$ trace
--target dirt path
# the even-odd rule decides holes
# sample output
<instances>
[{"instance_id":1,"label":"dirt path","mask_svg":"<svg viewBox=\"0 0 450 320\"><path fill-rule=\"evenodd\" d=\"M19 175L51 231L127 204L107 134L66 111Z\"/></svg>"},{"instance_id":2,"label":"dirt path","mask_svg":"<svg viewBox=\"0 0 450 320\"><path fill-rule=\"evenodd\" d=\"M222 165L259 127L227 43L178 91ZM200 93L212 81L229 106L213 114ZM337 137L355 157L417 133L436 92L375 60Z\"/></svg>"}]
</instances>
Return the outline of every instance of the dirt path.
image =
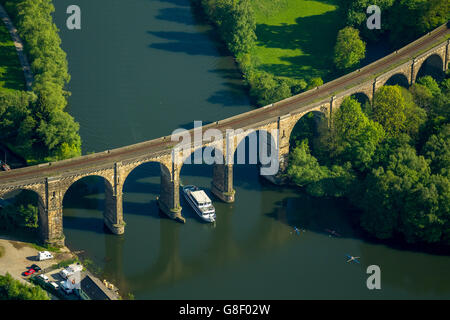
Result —
<instances>
[{"instance_id":1,"label":"dirt path","mask_svg":"<svg viewBox=\"0 0 450 320\"><path fill-rule=\"evenodd\" d=\"M10 34L15 46L19 59L21 65L23 70L27 89L28 91L32 90L33 77L29 63L25 53L23 44L18 34L18 32L9 16L6 11L2 5L0 5L0 18L3 22L7 28Z\"/></svg>"}]
</instances>

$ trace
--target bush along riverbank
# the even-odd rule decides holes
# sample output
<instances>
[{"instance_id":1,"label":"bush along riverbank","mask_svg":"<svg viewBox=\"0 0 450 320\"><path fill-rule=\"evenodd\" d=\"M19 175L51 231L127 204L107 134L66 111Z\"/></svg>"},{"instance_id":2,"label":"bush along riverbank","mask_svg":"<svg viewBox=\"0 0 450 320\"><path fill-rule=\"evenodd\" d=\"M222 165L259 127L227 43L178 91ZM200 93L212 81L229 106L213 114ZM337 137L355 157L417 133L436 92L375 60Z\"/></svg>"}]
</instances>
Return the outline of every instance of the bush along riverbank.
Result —
<instances>
[{"instance_id":1,"label":"bush along riverbank","mask_svg":"<svg viewBox=\"0 0 450 320\"><path fill-rule=\"evenodd\" d=\"M238 65L249 88L251 98L253 102L259 106L267 105L323 84L322 79L318 77L312 78L308 84L305 80L276 76L272 74L258 69L258 59L251 53L254 51L256 42L256 23L255 14L250 0L241 0L237 1L227 0L191 0L191 3L196 7L202 10L210 22L216 26L219 34L229 50L233 54Z\"/></svg>"},{"instance_id":2,"label":"bush along riverbank","mask_svg":"<svg viewBox=\"0 0 450 320\"><path fill-rule=\"evenodd\" d=\"M73 157L81 154L81 139L79 135L79 124L64 110L67 104L67 97L71 94L64 89L70 79L66 54L61 48L61 40L56 26L53 22L52 14L55 10L51 0L0 0L13 20L24 43L26 53L29 58L34 79L31 91L10 91L0 90L0 141L6 145L14 152L26 159L29 165L44 162L55 161Z\"/></svg>"},{"instance_id":3,"label":"bush along riverbank","mask_svg":"<svg viewBox=\"0 0 450 320\"><path fill-rule=\"evenodd\" d=\"M433 78L429 76L423 77L408 89L397 86L386 86L379 89L372 103L361 103L353 97L346 99L333 116L331 127L314 115L303 117L293 132L289 164L283 180L298 186L311 195L318 197L346 197L362 211L358 219L361 227L372 236L379 239L392 239L400 237L407 243L450 244L450 159L449 130L450 82L448 73ZM250 95L257 105L263 106L324 84L321 78L311 78L308 84L305 80L276 76L258 69L258 59L254 53L256 42L264 42L268 39L257 39L254 6L275 6L267 1L254 2L250 0L190 0L194 5L201 8L210 21L216 26L221 37L234 57L250 89ZM355 12L365 6L361 1L337 1L342 19L341 31L336 30L337 39L332 66L350 72L365 55L365 43L359 38L360 34L367 42L379 40L387 34L381 33L368 34L361 29L365 24L366 15L350 14L346 16L344 12ZM446 17L436 15L436 11L448 12L448 1L438 0L431 3L413 0L410 5L400 1L374 1L384 8L390 7L388 31L396 26L396 20L401 21L403 33L407 31L411 18L396 19L399 11L406 10L418 17L418 27L407 37L409 41L445 22ZM396 47L397 41L403 34L391 33L392 47ZM289 1L280 1L276 2L288 7Z\"/></svg>"},{"instance_id":4,"label":"bush along riverbank","mask_svg":"<svg viewBox=\"0 0 450 320\"><path fill-rule=\"evenodd\" d=\"M70 79L66 54L61 48L61 40L56 26L53 22L52 14L55 10L51 0L0 0L0 4L4 6L13 21L24 44L24 48L29 60L34 78L31 91L17 90L0 90L0 142L14 153L25 159L28 165L44 162L56 161L81 155L81 139L79 135L79 124L64 110L67 104L67 97L71 94L64 89ZM0 217L0 229L6 232L23 232L37 235L38 225L38 196L31 191L24 191L1 204ZM14 56L10 58L18 59Z\"/></svg>"},{"instance_id":5,"label":"bush along riverbank","mask_svg":"<svg viewBox=\"0 0 450 320\"><path fill-rule=\"evenodd\" d=\"M259 106L268 105L324 84L322 79L330 81L370 62L382 52L388 53L410 42L447 21L449 4L447 0L439 0L428 2L421 0L402 1L398 0L377 0L370 4L379 6L384 14L382 30L369 30L366 25L367 15L366 10L369 5L366 1L352 0L320 0L314 1L296 0L190 0L194 7L200 8L208 19L217 29L220 36L235 59L249 88L252 102ZM366 49L366 43L371 45Z\"/></svg>"},{"instance_id":6,"label":"bush along riverbank","mask_svg":"<svg viewBox=\"0 0 450 320\"><path fill-rule=\"evenodd\" d=\"M419 78L417 82L408 89L397 86L384 86L376 92L373 103L362 104L352 97L346 99L333 115L330 128L321 120L314 116L302 118L294 129L287 175L289 179L309 194L318 197L346 197L360 210L359 223L362 228L373 237L386 240L400 238L409 243L444 245L450 246L450 75L448 72L446 78L437 81L430 76Z\"/></svg>"}]
</instances>

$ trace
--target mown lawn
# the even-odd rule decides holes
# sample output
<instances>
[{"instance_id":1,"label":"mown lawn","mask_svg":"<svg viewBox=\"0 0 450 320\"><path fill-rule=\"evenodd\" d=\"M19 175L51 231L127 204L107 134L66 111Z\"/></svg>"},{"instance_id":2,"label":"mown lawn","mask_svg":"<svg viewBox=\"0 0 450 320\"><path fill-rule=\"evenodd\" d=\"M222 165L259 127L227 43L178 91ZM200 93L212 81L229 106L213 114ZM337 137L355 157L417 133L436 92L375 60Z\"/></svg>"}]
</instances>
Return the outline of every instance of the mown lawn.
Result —
<instances>
[{"instance_id":1,"label":"mown lawn","mask_svg":"<svg viewBox=\"0 0 450 320\"><path fill-rule=\"evenodd\" d=\"M0 21L0 90L25 90L25 82L23 72L21 67L19 61L16 50L14 44L11 39L8 31L4 25L2 21Z\"/></svg>"},{"instance_id":2,"label":"mown lawn","mask_svg":"<svg viewBox=\"0 0 450 320\"><path fill-rule=\"evenodd\" d=\"M278 76L309 80L313 77L321 77L325 82L333 78L333 51L338 30L342 27L342 21L336 0L254 0L253 4L257 25L257 46L253 54L258 60L260 69Z\"/></svg>"}]
</instances>

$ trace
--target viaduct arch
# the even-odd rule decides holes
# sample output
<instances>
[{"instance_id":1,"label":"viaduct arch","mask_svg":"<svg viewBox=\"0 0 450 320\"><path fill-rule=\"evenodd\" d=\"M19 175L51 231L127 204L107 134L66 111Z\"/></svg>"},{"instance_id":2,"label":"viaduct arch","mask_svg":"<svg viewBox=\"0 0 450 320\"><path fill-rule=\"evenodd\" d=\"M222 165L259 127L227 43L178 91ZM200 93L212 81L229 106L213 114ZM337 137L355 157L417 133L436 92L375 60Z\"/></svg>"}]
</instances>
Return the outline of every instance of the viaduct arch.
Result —
<instances>
[{"instance_id":1,"label":"viaduct arch","mask_svg":"<svg viewBox=\"0 0 450 320\"><path fill-rule=\"evenodd\" d=\"M177 147L177 142L171 140L170 135L161 138L107 151L52 163L47 163L0 173L0 198L14 190L24 189L36 191L40 198L39 211L42 218L42 241L54 245L62 245L64 241L62 218L62 206L64 194L73 183L85 177L94 175L104 177L106 185L105 223L114 234L122 234L125 228L122 206L124 182L131 171L143 163L152 162L160 162L161 192L158 202L161 210L174 219L183 220L179 198L180 172L183 162L183 153ZM222 138L202 142L201 147L215 147L220 146L229 153L234 154L238 145L245 138L247 130L277 132L276 136L272 134L277 148L279 166L282 171L286 167L291 133L298 120L311 111L321 112L330 119L334 109L338 108L345 98L354 94L363 93L372 101L376 90L388 82L391 77L400 74L406 78L409 86L414 83L423 65L430 63L443 71L447 70L450 59L450 33L447 25L443 25L399 50L369 65L319 87L270 105L204 126L201 130L214 129L222 134ZM225 164L214 168L212 192L225 202L233 202L235 195L233 187L233 164ZM192 154L199 146L191 144L188 148ZM188 132L194 138L194 129Z\"/></svg>"}]
</instances>

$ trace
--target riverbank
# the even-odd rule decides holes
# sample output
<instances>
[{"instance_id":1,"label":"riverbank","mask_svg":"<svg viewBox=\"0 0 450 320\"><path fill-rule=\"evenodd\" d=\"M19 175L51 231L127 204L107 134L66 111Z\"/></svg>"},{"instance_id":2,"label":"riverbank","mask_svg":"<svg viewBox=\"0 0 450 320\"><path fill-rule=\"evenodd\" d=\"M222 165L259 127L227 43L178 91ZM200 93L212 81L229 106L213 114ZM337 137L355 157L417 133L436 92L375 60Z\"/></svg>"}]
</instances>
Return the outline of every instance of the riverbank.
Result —
<instances>
[{"instance_id":1,"label":"riverbank","mask_svg":"<svg viewBox=\"0 0 450 320\"><path fill-rule=\"evenodd\" d=\"M2 113L2 123L0 140L27 160L29 164L35 164L65 159L81 155L81 139L78 133L79 127L71 115L64 111L67 104L67 97L71 94L65 89L70 79L68 70L67 54L62 50L59 30L54 26L53 17L54 8L52 0L44 0L38 11L32 1L21 0L19 1L1 0L0 16L8 30L24 73L27 91L19 90L5 90L0 97L0 103L8 105L7 112ZM11 55L6 61L16 58ZM45 113L38 111L45 109Z\"/></svg>"},{"instance_id":2,"label":"riverbank","mask_svg":"<svg viewBox=\"0 0 450 320\"><path fill-rule=\"evenodd\" d=\"M41 247L31 242L22 241L13 236L0 235L0 275L5 275L8 273L15 279L27 284L29 283L29 278L22 275L32 264L36 264L42 269L44 274L48 274L51 279L58 281L62 280L58 276L60 270L69 264L80 260L77 254L65 246L58 248L47 248ZM98 299L101 299L117 300L121 299L120 295L115 286L111 286L106 280L101 281L85 264L81 281L89 282L88 286L89 290L93 292L93 297L102 297ZM36 257L39 251L47 250L51 251L54 258L49 260L41 261L37 261Z\"/></svg>"},{"instance_id":3,"label":"riverbank","mask_svg":"<svg viewBox=\"0 0 450 320\"><path fill-rule=\"evenodd\" d=\"M8 272L14 278L24 283L28 283L25 276L23 278L22 273L28 269L25 269L36 262L42 270L50 267L55 264L72 259L76 259L76 256L70 252L70 250L66 247L59 248L57 252L53 252L54 259L43 261L37 261L36 257L39 251L41 251L39 247L30 242L24 242L12 236L8 236L0 235L0 248L2 248L3 255L0 258L0 274L4 275ZM42 250L46 250L43 247Z\"/></svg>"},{"instance_id":4,"label":"riverbank","mask_svg":"<svg viewBox=\"0 0 450 320\"><path fill-rule=\"evenodd\" d=\"M232 4L223 3L218 1L190 0L193 5L202 9L203 13L216 28L230 51L234 56L245 81L250 89L250 97L257 106L264 106L290 97L322 85L324 80L329 81L337 78L340 74L334 66L333 59L334 47L338 30L342 25L341 11L336 1L277 0L273 1L244 1ZM322 37L317 37L318 32Z\"/></svg>"}]
</instances>

